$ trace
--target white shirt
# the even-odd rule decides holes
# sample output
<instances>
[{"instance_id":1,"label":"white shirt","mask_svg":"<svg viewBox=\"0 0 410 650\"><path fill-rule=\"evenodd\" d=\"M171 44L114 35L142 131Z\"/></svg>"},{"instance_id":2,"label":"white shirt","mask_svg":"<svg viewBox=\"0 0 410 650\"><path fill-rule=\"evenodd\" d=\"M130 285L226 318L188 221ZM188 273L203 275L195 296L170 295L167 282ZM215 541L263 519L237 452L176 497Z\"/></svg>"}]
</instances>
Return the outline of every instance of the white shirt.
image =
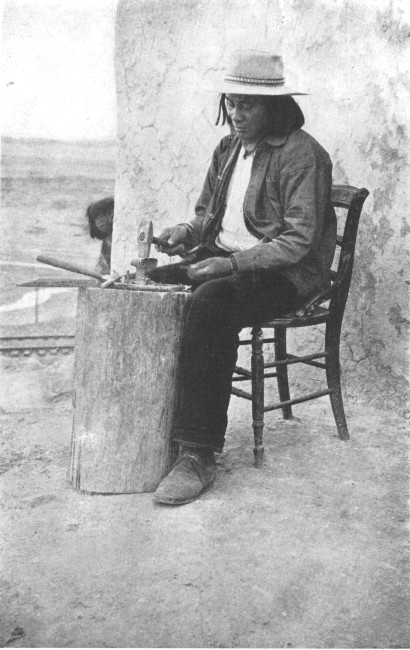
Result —
<instances>
[{"instance_id":1,"label":"white shirt","mask_svg":"<svg viewBox=\"0 0 410 650\"><path fill-rule=\"evenodd\" d=\"M225 250L235 252L252 248L259 241L247 229L244 222L243 206L244 198L250 179L253 160L253 153L244 158L245 150L242 146L231 179L227 194L227 207L222 222L220 231L216 239L216 245Z\"/></svg>"}]
</instances>

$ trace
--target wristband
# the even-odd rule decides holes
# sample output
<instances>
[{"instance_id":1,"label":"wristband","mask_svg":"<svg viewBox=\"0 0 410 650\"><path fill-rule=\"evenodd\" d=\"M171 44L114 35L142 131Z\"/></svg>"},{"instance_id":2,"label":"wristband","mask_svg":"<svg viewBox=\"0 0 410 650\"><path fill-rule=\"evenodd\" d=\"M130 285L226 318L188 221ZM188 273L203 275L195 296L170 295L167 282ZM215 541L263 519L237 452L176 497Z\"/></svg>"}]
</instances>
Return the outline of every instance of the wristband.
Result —
<instances>
[{"instance_id":1,"label":"wristband","mask_svg":"<svg viewBox=\"0 0 410 650\"><path fill-rule=\"evenodd\" d=\"M229 256L229 258L231 265L232 273L236 273L239 270L237 262L233 254Z\"/></svg>"}]
</instances>

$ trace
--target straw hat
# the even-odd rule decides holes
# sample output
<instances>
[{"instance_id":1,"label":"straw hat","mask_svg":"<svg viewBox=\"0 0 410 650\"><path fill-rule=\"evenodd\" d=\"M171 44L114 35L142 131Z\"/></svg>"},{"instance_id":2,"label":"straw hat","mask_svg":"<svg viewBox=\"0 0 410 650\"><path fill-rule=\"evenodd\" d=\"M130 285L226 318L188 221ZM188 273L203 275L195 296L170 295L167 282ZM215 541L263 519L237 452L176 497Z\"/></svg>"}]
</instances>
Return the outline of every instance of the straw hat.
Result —
<instances>
[{"instance_id":1,"label":"straw hat","mask_svg":"<svg viewBox=\"0 0 410 650\"><path fill-rule=\"evenodd\" d=\"M303 95L308 94L291 89L285 85L284 69L282 56L275 55L265 52L251 50L239 51L239 50L234 53L222 84L222 88L218 88L219 92L227 94L252 95L268 95L272 96L291 95Z\"/></svg>"}]
</instances>

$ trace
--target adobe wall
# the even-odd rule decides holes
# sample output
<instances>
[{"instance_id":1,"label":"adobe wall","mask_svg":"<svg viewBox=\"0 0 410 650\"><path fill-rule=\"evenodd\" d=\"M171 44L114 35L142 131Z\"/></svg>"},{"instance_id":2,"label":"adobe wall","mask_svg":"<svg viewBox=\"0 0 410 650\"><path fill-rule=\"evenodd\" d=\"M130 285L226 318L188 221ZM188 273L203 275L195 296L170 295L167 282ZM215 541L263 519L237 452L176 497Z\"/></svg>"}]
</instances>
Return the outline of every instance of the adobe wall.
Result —
<instances>
[{"instance_id":1,"label":"adobe wall","mask_svg":"<svg viewBox=\"0 0 410 650\"><path fill-rule=\"evenodd\" d=\"M328 150L334 163L334 182L363 186L370 190L359 233L353 283L344 320L342 351L346 395L367 399L383 407L394 404L403 412L405 405L408 371L406 351L408 333L407 286L410 276L406 258L406 237L408 243L408 144L407 115L409 79L404 51L410 28L405 21L406 0L331 0L118 0L116 54L119 144L113 253L113 268L121 271L136 254L136 234L140 217L152 217L156 233L164 226L192 218L193 210L213 148L228 130L215 126L218 96L211 90L226 63L226 54L239 47L272 50L284 56L287 83L311 94L298 100L306 116L306 129ZM321 340L321 333L305 334L315 351ZM313 386L317 371L310 369L305 371Z\"/></svg>"}]
</instances>

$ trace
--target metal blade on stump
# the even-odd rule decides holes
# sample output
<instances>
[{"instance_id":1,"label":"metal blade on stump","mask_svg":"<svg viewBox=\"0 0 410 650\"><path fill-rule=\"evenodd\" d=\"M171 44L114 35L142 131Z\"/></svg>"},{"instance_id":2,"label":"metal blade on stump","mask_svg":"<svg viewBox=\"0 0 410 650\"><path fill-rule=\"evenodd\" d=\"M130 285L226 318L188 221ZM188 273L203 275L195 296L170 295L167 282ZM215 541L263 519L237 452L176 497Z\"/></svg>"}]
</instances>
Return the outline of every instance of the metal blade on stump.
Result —
<instances>
[{"instance_id":1,"label":"metal blade on stump","mask_svg":"<svg viewBox=\"0 0 410 650\"><path fill-rule=\"evenodd\" d=\"M74 410L72 439L71 480L73 486L84 491L102 493L123 493L146 492L155 490L169 466L171 454L171 439L178 389L177 371L185 305L189 294L180 291L168 293L88 289L79 291L77 314L76 347L74 377Z\"/></svg>"}]
</instances>

